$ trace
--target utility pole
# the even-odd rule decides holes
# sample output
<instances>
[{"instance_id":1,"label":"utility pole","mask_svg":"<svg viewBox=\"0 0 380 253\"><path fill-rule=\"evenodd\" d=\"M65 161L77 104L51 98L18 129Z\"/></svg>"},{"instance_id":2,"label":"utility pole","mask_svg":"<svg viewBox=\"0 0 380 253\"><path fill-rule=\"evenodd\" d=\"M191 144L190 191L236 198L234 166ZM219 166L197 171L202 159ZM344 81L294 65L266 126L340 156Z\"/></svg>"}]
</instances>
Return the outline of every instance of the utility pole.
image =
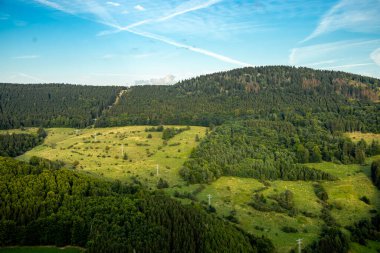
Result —
<instances>
[{"instance_id":1,"label":"utility pole","mask_svg":"<svg viewBox=\"0 0 380 253\"><path fill-rule=\"evenodd\" d=\"M298 245L298 252L301 253L301 247L303 238L302 240L301 238L297 240L296 241Z\"/></svg>"},{"instance_id":2,"label":"utility pole","mask_svg":"<svg viewBox=\"0 0 380 253\"><path fill-rule=\"evenodd\" d=\"M156 174L158 178L159 175L159 165L157 163L156 168Z\"/></svg>"},{"instance_id":3,"label":"utility pole","mask_svg":"<svg viewBox=\"0 0 380 253\"><path fill-rule=\"evenodd\" d=\"M206 195L208 196L208 205L211 206L211 198L212 198L211 194Z\"/></svg>"}]
</instances>

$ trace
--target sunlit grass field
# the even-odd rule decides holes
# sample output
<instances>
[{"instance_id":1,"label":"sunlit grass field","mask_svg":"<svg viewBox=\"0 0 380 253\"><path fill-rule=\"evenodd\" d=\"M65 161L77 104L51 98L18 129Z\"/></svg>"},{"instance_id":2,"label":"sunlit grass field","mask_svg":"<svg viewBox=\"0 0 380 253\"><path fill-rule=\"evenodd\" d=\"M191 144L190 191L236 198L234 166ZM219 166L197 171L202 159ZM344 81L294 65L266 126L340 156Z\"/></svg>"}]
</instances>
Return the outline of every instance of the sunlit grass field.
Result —
<instances>
[{"instance_id":1,"label":"sunlit grass field","mask_svg":"<svg viewBox=\"0 0 380 253\"><path fill-rule=\"evenodd\" d=\"M348 132L350 133L345 133L346 136L350 138L355 142L357 142L363 139L368 143L366 144L370 144L373 140L380 141L380 134L371 133L353 132Z\"/></svg>"},{"instance_id":2,"label":"sunlit grass field","mask_svg":"<svg viewBox=\"0 0 380 253\"><path fill-rule=\"evenodd\" d=\"M265 235L271 239L279 252L287 252L296 246L296 240L301 237L305 246L317 239L324 223L320 217L322 205L315 195L313 185L317 182L293 181L283 181L279 180L266 182L267 187L261 182L255 179L230 177L222 177L216 181L204 187L206 188L195 196L198 201L206 203L208 199L208 193L212 195L211 203L216 209L217 214L222 217L230 215L231 211L236 212L236 217L239 222L238 226L249 232L258 235ZM308 164L308 166L328 172L338 177L338 180L320 182L329 195L328 203L333 206L331 213L339 225L343 227L352 224L361 219L371 217L370 210L375 209L380 210L380 193L371 182L369 175L369 165L341 165L324 162L316 164ZM298 211L297 215L291 217L285 213L258 211L248 205L257 189L265 189L259 192L267 197L272 194L279 193L289 190L293 192L295 207ZM360 253L371 252L371 247L376 250L377 244L372 241L367 248L357 244L353 245L352 253ZM166 190L172 194L176 191L181 192L191 192L200 185L190 185ZM285 233L280 229L285 226L294 227L299 231L295 233ZM359 199L365 195L371 200L369 205ZM302 212L308 212L313 217L306 217ZM367 163L370 163L373 158L369 158Z\"/></svg>"},{"instance_id":3,"label":"sunlit grass field","mask_svg":"<svg viewBox=\"0 0 380 253\"><path fill-rule=\"evenodd\" d=\"M73 164L77 163L76 170L90 172L96 175L102 176L113 179L125 180L133 176L138 177L141 181L145 182L149 185L155 185L160 177L168 181L169 185L178 184L181 180L178 174L178 170L190 154L192 150L198 143L195 139L197 134L201 138L205 136L206 128L200 127L192 127L188 130L176 135L165 144L162 138L162 132L145 132L146 126L129 126L125 127L101 128L76 130L69 128L56 128L46 129L48 135L43 144L27 152L17 159L28 161L32 156L37 156L53 160L60 160L69 164ZM157 164L159 169L157 174ZM170 127L179 127L177 126L167 126ZM148 138L149 133L152 137ZM126 154L127 158L123 156Z\"/></svg>"}]
</instances>

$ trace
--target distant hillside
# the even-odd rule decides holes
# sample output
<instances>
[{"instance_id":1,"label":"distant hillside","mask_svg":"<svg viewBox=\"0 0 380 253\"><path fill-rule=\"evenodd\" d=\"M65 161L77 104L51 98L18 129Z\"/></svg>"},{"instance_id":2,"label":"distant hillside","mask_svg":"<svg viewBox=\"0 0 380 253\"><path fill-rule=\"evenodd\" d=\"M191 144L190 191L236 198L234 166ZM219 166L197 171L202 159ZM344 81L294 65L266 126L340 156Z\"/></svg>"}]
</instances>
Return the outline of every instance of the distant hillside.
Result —
<instances>
[{"instance_id":1,"label":"distant hillside","mask_svg":"<svg viewBox=\"0 0 380 253\"><path fill-rule=\"evenodd\" d=\"M15 84L0 84L0 129L6 129L17 128L25 126L38 126L51 127L55 126L62 127L85 127L93 123L95 118L99 116L101 112L115 101L117 95L122 88L118 87L84 86L76 85L54 84L31 84L27 85Z\"/></svg>"},{"instance_id":2,"label":"distant hillside","mask_svg":"<svg viewBox=\"0 0 380 253\"><path fill-rule=\"evenodd\" d=\"M380 113L379 94L380 80L378 79L340 72L315 70L307 68L299 68L283 66L270 66L266 67L245 68L203 76L180 82L172 86L136 86L129 89L121 98L118 104L100 118L96 125L101 126L144 124L187 124L207 126L214 124L220 124L230 119L243 118L250 118L270 120L285 120L300 124L305 120L316 119L322 121L325 126L333 131L351 131L355 130L380 132Z\"/></svg>"}]
</instances>

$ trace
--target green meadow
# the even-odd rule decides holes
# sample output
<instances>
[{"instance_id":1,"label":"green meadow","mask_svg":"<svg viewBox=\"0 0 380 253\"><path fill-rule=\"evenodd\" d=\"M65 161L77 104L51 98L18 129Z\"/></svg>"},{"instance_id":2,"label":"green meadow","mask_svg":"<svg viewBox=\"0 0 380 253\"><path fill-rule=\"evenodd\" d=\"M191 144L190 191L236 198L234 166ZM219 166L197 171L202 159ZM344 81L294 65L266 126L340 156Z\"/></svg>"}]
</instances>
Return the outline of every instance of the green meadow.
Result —
<instances>
[{"instance_id":1,"label":"green meadow","mask_svg":"<svg viewBox=\"0 0 380 253\"><path fill-rule=\"evenodd\" d=\"M17 159L28 161L33 156L37 156L53 160L60 160L75 166L77 170L86 172L112 179L126 180L133 176L138 178L149 185L156 185L158 178L162 178L168 181L170 186L181 182L178 171L181 166L189 156L193 148L197 145L196 136L203 138L207 129L203 127L193 127L175 136L166 142L162 138L162 132L145 132L146 126L128 126L126 127L100 128L83 129L79 130L68 128L56 128L46 129L48 135L43 144L31 150ZM175 128L178 126L166 126ZM158 177L157 174L157 165L158 167Z\"/></svg>"}]
</instances>

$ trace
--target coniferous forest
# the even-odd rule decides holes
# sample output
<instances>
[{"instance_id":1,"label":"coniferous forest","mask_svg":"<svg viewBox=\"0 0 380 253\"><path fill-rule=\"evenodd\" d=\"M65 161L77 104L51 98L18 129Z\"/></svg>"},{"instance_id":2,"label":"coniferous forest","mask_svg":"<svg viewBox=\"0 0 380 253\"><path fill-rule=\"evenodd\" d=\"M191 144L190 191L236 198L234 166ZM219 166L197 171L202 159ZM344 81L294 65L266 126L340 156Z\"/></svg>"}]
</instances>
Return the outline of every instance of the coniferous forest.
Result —
<instances>
[{"instance_id":1,"label":"coniferous forest","mask_svg":"<svg viewBox=\"0 0 380 253\"><path fill-rule=\"evenodd\" d=\"M0 129L6 129L19 128L24 126L49 127L73 127L82 128L93 124L95 119L102 113L102 111L112 104L122 88L121 87L68 85L62 84L30 84L26 85L12 84L0 84Z\"/></svg>"},{"instance_id":2,"label":"coniferous forest","mask_svg":"<svg viewBox=\"0 0 380 253\"><path fill-rule=\"evenodd\" d=\"M87 176L65 169L52 169L39 165L35 166L13 160L9 158L0 158L0 189L1 200L0 219L0 238L1 246L12 245L75 245L85 247L91 252L183 252L184 248L188 252L274 252L274 247L268 239L255 237L212 215L207 214L204 210L196 206L184 206L159 192L148 192L141 188L138 182L131 184L125 184L118 181L108 182Z\"/></svg>"}]
</instances>

